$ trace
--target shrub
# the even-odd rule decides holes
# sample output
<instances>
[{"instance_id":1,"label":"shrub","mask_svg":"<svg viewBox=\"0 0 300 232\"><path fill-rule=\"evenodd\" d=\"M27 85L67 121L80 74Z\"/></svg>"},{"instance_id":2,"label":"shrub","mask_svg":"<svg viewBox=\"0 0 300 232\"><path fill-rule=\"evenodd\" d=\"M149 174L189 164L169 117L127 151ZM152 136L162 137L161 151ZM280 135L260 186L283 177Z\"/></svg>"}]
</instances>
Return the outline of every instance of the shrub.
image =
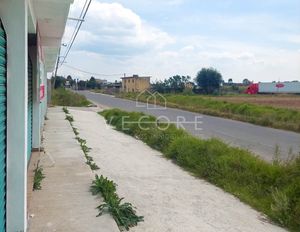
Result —
<instances>
[{"instance_id":1,"label":"shrub","mask_svg":"<svg viewBox=\"0 0 300 232\"><path fill-rule=\"evenodd\" d=\"M63 88L58 88L60 89L53 89L52 92L51 98L51 102L53 105L62 106L70 106L79 107L88 106L92 103L91 102L87 100L85 96L75 93L69 90L67 90Z\"/></svg>"},{"instance_id":2,"label":"shrub","mask_svg":"<svg viewBox=\"0 0 300 232\"><path fill-rule=\"evenodd\" d=\"M123 198L119 198L116 192L117 185L106 177L96 175L94 180L91 185L90 190L94 196L100 194L103 196L105 203L98 206L97 208L99 212L98 216L102 215L104 211L108 211L113 217L121 230L125 229L128 230L132 227L137 225L137 223L143 221L143 216L137 216L134 208L131 203L125 202L127 203L122 203Z\"/></svg>"}]
</instances>

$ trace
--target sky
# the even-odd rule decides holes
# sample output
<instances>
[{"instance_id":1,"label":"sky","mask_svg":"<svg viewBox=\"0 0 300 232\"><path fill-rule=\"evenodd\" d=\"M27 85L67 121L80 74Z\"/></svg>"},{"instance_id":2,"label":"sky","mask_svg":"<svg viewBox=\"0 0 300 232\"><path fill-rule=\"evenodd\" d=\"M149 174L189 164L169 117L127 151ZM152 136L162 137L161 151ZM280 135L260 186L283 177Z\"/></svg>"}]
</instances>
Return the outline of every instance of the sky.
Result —
<instances>
[{"instance_id":1,"label":"sky","mask_svg":"<svg viewBox=\"0 0 300 232\"><path fill-rule=\"evenodd\" d=\"M294 0L134 0L104 1L93 0L85 19L65 63L57 72L61 75L70 75L75 78L84 79L89 79L91 75L78 70L82 70L94 73L96 78L105 79L109 81L119 80L124 73L129 76L134 74L152 76L152 81L161 80L174 75L188 75L194 78L203 67L213 67L221 73L225 81L232 78L234 82L239 82L246 78L253 82L264 81L285 81L300 80L300 0ZM70 17L78 18L83 7L85 0L74 0L70 12ZM68 44L74 30L75 22L69 19L62 42ZM62 47L62 56L66 48Z\"/></svg>"}]
</instances>

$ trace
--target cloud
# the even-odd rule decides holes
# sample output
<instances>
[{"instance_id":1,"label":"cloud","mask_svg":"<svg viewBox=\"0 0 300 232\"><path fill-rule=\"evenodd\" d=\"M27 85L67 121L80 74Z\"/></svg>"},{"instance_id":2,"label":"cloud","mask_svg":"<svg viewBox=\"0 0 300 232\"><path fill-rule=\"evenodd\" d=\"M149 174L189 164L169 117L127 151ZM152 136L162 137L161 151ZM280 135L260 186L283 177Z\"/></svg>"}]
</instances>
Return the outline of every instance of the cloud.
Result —
<instances>
[{"instance_id":1,"label":"cloud","mask_svg":"<svg viewBox=\"0 0 300 232\"><path fill-rule=\"evenodd\" d=\"M94 0L76 40L73 48L67 60L70 65L95 73L121 73L147 75L153 76L153 80L166 78L176 74L195 76L202 67L216 67L223 75L224 79L232 78L236 81L246 78L256 81L288 80L299 79L300 75L299 31L293 23L289 23L262 13L247 15L242 14L234 15L220 15L216 17L210 12L200 12L195 6L192 10L197 10L197 17L189 16L188 12L180 14L173 9L183 9L187 10L188 6L184 1L168 0L164 1L152 0L139 1L135 0L129 1L121 0L122 4L113 2L105 3ZM70 17L78 17L85 1L75 0ZM70 74L85 79L91 76L63 67L59 72L66 75ZM64 42L68 41L74 27L74 22L69 22L66 31ZM138 8L143 6L144 10L131 9L133 4L138 4ZM168 17L171 23L164 24L160 19ZM179 4L185 5L178 7L167 7L170 4ZM112 81L121 77L117 76L107 80ZM173 31L168 27L174 24ZM192 26L192 32L187 29ZM149 18L150 11L153 15ZM166 10L161 12L160 8ZM183 21L179 16L183 16ZM282 29L279 34L278 29ZM103 76L98 78L108 78Z\"/></svg>"},{"instance_id":2,"label":"cloud","mask_svg":"<svg viewBox=\"0 0 300 232\"><path fill-rule=\"evenodd\" d=\"M131 10L118 3L105 3L94 1L91 5L85 21L78 35L75 49L80 50L84 50L106 54L116 54L133 55L139 53L145 52L152 49L159 49L169 44L174 42L174 38L173 38L165 32L160 29L149 24L141 19L140 16L135 13ZM75 15L79 15L82 7L78 0L73 7L71 13ZM74 29L74 25L72 25L67 27L65 38L70 38L70 34Z\"/></svg>"}]
</instances>

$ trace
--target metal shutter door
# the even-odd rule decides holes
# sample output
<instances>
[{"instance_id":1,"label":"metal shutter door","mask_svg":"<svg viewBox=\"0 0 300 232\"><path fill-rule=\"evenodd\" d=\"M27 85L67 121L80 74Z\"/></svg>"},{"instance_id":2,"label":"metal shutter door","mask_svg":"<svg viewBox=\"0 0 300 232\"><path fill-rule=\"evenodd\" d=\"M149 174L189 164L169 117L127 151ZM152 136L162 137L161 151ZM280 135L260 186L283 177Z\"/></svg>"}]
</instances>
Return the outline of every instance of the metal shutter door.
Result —
<instances>
[{"instance_id":1,"label":"metal shutter door","mask_svg":"<svg viewBox=\"0 0 300 232\"><path fill-rule=\"evenodd\" d=\"M27 160L29 161L31 155L32 147L32 124L33 98L33 90L32 85L33 87L32 76L32 63L30 58L28 56L28 125L28 133L27 137L28 141L27 150Z\"/></svg>"},{"instance_id":2,"label":"metal shutter door","mask_svg":"<svg viewBox=\"0 0 300 232\"><path fill-rule=\"evenodd\" d=\"M6 221L6 109L7 105L6 96L6 36L0 19L0 231L6 231Z\"/></svg>"}]
</instances>

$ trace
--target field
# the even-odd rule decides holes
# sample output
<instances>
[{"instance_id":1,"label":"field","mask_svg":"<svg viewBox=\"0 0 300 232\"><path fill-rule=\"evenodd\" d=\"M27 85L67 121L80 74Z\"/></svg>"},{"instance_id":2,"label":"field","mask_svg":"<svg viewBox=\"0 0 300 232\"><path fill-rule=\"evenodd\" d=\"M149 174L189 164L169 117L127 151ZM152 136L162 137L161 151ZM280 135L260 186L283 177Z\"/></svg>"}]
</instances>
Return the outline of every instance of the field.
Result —
<instances>
[{"instance_id":1,"label":"field","mask_svg":"<svg viewBox=\"0 0 300 232\"><path fill-rule=\"evenodd\" d=\"M166 94L161 97L156 98L156 104L165 104L169 107L182 109L185 110L209 115L237 120L259 125L298 132L300 132L300 96L250 96L246 95L216 96L192 95ZM136 97L139 96L139 101L154 103L153 100L149 100L149 95L138 95L135 93L124 93L118 96L136 101Z\"/></svg>"},{"instance_id":2,"label":"field","mask_svg":"<svg viewBox=\"0 0 300 232\"><path fill-rule=\"evenodd\" d=\"M233 103L248 103L257 105L270 106L278 108L282 108L298 110L300 111L300 96L298 95L236 95L234 96L229 96L211 97L212 99L230 102Z\"/></svg>"}]
</instances>

